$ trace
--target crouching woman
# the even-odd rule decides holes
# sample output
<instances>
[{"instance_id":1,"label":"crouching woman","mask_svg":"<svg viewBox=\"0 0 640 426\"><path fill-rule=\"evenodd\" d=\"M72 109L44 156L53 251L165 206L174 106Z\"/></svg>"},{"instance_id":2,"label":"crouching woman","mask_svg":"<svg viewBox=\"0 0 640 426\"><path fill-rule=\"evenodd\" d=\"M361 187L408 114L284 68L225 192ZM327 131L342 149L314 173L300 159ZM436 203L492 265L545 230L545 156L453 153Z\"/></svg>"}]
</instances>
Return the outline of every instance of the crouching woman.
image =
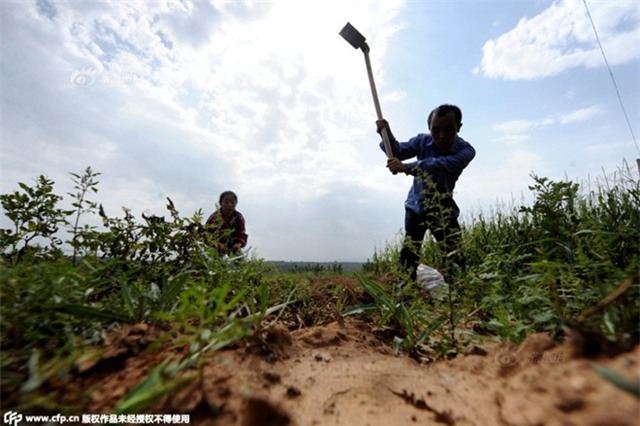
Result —
<instances>
[{"instance_id":1,"label":"crouching woman","mask_svg":"<svg viewBox=\"0 0 640 426\"><path fill-rule=\"evenodd\" d=\"M219 255L241 255L241 249L246 246L248 238L244 217L236 208L238 201L237 195L231 191L225 191L220 195L219 202L219 208L207 218L205 229L207 232L207 240L212 242L218 250Z\"/></svg>"}]
</instances>

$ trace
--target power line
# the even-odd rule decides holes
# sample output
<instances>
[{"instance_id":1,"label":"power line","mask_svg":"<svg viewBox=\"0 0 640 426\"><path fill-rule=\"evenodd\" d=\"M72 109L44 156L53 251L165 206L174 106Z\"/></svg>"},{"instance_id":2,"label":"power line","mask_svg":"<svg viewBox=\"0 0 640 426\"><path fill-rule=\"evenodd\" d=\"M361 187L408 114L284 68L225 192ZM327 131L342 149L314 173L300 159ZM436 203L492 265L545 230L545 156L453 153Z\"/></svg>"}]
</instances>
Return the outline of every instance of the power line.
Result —
<instances>
[{"instance_id":1,"label":"power line","mask_svg":"<svg viewBox=\"0 0 640 426\"><path fill-rule=\"evenodd\" d=\"M633 140L636 146L637 151L640 155L640 149L634 133L627 113L622 100L617 84L610 66L607 59L601 42L593 20L588 6L586 0L583 0L583 2L596 37L598 44L606 65L611 78L622 110L630 131ZM640 161L639 166L640 168Z\"/></svg>"}]
</instances>

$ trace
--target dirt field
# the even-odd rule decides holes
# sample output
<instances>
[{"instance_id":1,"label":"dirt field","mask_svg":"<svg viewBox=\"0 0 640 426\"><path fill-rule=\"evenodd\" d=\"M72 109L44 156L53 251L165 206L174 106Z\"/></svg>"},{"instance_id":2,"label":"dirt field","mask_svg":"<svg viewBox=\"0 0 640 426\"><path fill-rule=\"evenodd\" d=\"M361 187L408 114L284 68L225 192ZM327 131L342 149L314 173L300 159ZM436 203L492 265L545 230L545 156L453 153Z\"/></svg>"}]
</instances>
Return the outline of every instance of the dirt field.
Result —
<instances>
[{"instance_id":1,"label":"dirt field","mask_svg":"<svg viewBox=\"0 0 640 426\"><path fill-rule=\"evenodd\" d=\"M593 367L597 364L606 366L628 379L637 380L640 375L640 348L611 357L604 355L585 358L582 343L568 339L557 345L547 335L533 334L518 347L509 342L480 344L470 347L453 359L423 363L406 355L394 355L384 331L356 317L346 317L307 327L276 324L259 336L208 356L201 378L192 381L175 396L163 399L151 413L189 413L192 425L342 425L347 426L370 425L578 425L607 426L640 424L640 401L602 378ZM63 404L76 404L85 397L81 412L106 413L155 366L165 359L180 354L169 351L143 350L162 332L143 323L115 330L106 341L109 351L101 360L81 367L82 373L53 385L64 390Z\"/></svg>"}]
</instances>

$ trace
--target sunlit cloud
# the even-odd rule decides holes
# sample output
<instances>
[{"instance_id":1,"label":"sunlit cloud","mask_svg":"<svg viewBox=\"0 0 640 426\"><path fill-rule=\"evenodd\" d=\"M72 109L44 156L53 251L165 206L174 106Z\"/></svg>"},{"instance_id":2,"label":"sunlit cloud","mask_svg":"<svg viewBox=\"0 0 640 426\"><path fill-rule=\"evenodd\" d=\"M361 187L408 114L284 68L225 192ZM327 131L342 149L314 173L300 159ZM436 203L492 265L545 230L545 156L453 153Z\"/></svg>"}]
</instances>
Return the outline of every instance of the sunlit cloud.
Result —
<instances>
[{"instance_id":1,"label":"sunlit cloud","mask_svg":"<svg viewBox=\"0 0 640 426\"><path fill-rule=\"evenodd\" d=\"M565 124L577 122L582 122L590 119L596 116L601 115L605 112L602 107L598 105L595 105L591 107L578 110L566 115L562 115L559 117L559 121L561 124Z\"/></svg>"},{"instance_id":2,"label":"sunlit cloud","mask_svg":"<svg viewBox=\"0 0 640 426\"><path fill-rule=\"evenodd\" d=\"M507 143L516 143L519 141L527 140L527 136L522 134L535 129L557 125L563 125L586 121L604 113L603 108L599 105L595 105L590 107L581 109L564 114L559 114L537 120L526 120L522 119L514 120L502 123L497 123L492 125L492 130L499 133L508 133L510 136L502 136L497 139Z\"/></svg>"},{"instance_id":3,"label":"sunlit cloud","mask_svg":"<svg viewBox=\"0 0 640 426\"><path fill-rule=\"evenodd\" d=\"M265 207L282 199L302 214L316 207L323 219L340 227L348 218L316 200L320 197L332 199L346 184L366 188L369 194L389 188L382 152L379 170L373 172L358 157L365 142L375 150L371 100L361 51L356 51L337 34L350 19L377 49L372 61L378 83L385 82L383 68L388 41L402 27L396 17L404 2L334 1L217 2L193 1L160 3L104 2L51 2L44 0L34 3L3 3L3 102L11 103L3 118L9 123L3 130L12 144L3 149L3 185L42 173L65 185L69 170L78 173L89 165L102 174L100 196L109 214L119 214L123 205L137 212L164 213L165 197L169 195L186 215L200 208L213 209L218 193L229 188L238 192L249 212L251 205ZM303 236L296 239L282 238L268 244L274 253L308 244ZM385 102L400 102L406 95L399 91L385 95ZM314 233L323 221L305 221L299 225ZM285 222L277 231L282 235L293 234ZM308 247L310 258L323 247ZM263 241L260 228L253 238Z\"/></svg>"},{"instance_id":4,"label":"sunlit cloud","mask_svg":"<svg viewBox=\"0 0 640 426\"><path fill-rule=\"evenodd\" d=\"M531 140L533 138L529 135L517 134L507 135L495 138L494 141L501 144L510 145L517 145Z\"/></svg>"},{"instance_id":5,"label":"sunlit cloud","mask_svg":"<svg viewBox=\"0 0 640 426\"><path fill-rule=\"evenodd\" d=\"M375 115L362 52L354 49L337 34L348 20L365 35L372 50L372 66L386 114L397 123L419 121L419 131L424 131L424 112L434 100L421 95L421 79L400 79L391 73L403 66L403 74L424 75L422 45L410 39L408 50L402 47L408 35L422 37L424 28L446 31L449 20L426 25L428 2L384 1L278 1L74 2L40 0L36 2L1 2L3 51L0 57L2 91L2 191L9 191L43 173L57 182L58 194L70 190L69 172L79 173L88 166L101 173L98 198L110 215L118 215L126 205L136 216L141 212L165 214L166 197L170 197L185 216L199 209L211 213L222 190L232 189L240 196L239 208L247 218L251 243L264 257L308 260L362 259L371 253L373 242L381 243L402 227L405 198L413 177L389 174L374 126ZM541 105L526 98L534 82L508 83L480 78L471 87L452 82L469 113L464 129L479 154L458 182L456 200L462 205L492 202L498 193L515 192L529 183L528 167L545 172L545 143L529 144L551 128L558 135L580 128L609 135L615 130L596 127L595 121L612 107L605 98L589 98L577 87L563 86L552 92L560 98L573 92L576 107L557 107L552 98L544 99L544 116L538 115ZM586 53L599 61L588 22L567 21L569 6L579 11L580 3L554 3L538 17L523 20L515 29L491 41L497 45L486 54L502 59L489 61L481 75L522 78L521 66L536 75L566 53ZM626 49L624 34L637 34L637 16L613 2L591 6L607 48ZM491 15L477 25L505 27L511 18L497 4ZM592 141L584 140L577 164L600 162ZM463 55L450 50L437 58L443 69L456 70ZM635 152L614 143L606 158L619 158L622 152ZM454 18L465 11L443 4L442 13ZM415 48L415 65L410 69L402 63ZM479 93L501 93L497 103ZM541 46L550 55L547 61L536 56ZM559 15L569 24L561 35ZM475 35L488 29L464 28ZM517 56L523 46L534 53ZM484 114L484 126L472 120ZM630 15L622 20L620 9Z\"/></svg>"},{"instance_id":6,"label":"sunlit cloud","mask_svg":"<svg viewBox=\"0 0 640 426\"><path fill-rule=\"evenodd\" d=\"M545 118L537 121L531 120L514 120L502 123L495 124L491 127L494 131L504 133L520 133L525 132L531 130L535 128L547 126L554 124L555 120L550 118Z\"/></svg>"},{"instance_id":7,"label":"sunlit cloud","mask_svg":"<svg viewBox=\"0 0 640 426\"><path fill-rule=\"evenodd\" d=\"M477 210L477 206L472 205L474 199L490 200L489 205L509 203L515 200L520 200L525 194L526 188L533 182L531 177L532 173L544 177L548 171L548 167L543 156L536 152L520 148L511 150L484 164L471 165L475 169L473 178L467 175L462 177L463 183L456 190L458 203L469 212Z\"/></svg>"},{"instance_id":8,"label":"sunlit cloud","mask_svg":"<svg viewBox=\"0 0 640 426\"><path fill-rule=\"evenodd\" d=\"M503 78L507 80L528 80L553 76L577 67L603 67L605 63L583 2L576 0L554 1L543 13L531 18L522 18L512 30L486 42L483 48L483 57L479 66L473 72L492 78ZM640 31L638 24L637 3L628 1L590 2L590 10L609 63L613 65L627 63L640 57L638 46Z\"/></svg>"}]
</instances>

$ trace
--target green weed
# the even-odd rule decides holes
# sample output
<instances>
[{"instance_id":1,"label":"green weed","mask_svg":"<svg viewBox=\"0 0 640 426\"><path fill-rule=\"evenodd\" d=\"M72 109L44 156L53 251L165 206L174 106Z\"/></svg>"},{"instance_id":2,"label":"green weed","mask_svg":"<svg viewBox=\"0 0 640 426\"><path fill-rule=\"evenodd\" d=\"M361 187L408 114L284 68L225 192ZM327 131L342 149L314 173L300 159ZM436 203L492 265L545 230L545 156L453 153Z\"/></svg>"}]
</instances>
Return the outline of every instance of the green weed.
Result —
<instances>
[{"instance_id":1,"label":"green weed","mask_svg":"<svg viewBox=\"0 0 640 426\"><path fill-rule=\"evenodd\" d=\"M41 386L52 377L67 375L77 359L99 345L105 332L121 323L171 323L178 335L159 339L156 346L177 345L187 349L184 356L159 365L118 404L117 412L143 411L190 380L198 380L206 355L262 330L266 324L285 319L313 325L323 310L351 315L362 314L394 333L394 351L407 350L413 353L427 347L445 356L456 352L462 340L479 338L479 332L520 342L529 332L542 331L559 336L563 325L597 305L640 269L640 184L627 167L591 187L567 181L559 182L532 175L534 202L488 215L480 213L462 226L459 247L454 251L428 237L420 252L421 261L445 273L448 284L442 292L429 296L411 282L398 291L396 281L407 281L398 265L401 243L391 243L374 253L357 279L372 302L362 304L349 288L318 286L318 280L343 274L341 266L302 268L294 273L280 274L249 255L245 261L230 263L219 257L202 224L202 211L184 218L168 197L164 216L146 215L137 218L125 207L121 217L111 216L88 195L97 193L98 174L88 167L83 174L71 174L75 191L69 194L72 208L61 207L64 197L54 194L54 182L40 175L32 186L19 182L17 191L0 196L0 202L13 227L0 230L0 294L1 382L3 395L12 394L8 407L23 404L46 407L52 400ZM637 342L640 331L640 289L636 282L592 315L585 316L583 325L599 331L611 342ZM86 215L96 215L102 219L102 228L82 224ZM463 255L467 268L458 268L453 261Z\"/></svg>"}]
</instances>

